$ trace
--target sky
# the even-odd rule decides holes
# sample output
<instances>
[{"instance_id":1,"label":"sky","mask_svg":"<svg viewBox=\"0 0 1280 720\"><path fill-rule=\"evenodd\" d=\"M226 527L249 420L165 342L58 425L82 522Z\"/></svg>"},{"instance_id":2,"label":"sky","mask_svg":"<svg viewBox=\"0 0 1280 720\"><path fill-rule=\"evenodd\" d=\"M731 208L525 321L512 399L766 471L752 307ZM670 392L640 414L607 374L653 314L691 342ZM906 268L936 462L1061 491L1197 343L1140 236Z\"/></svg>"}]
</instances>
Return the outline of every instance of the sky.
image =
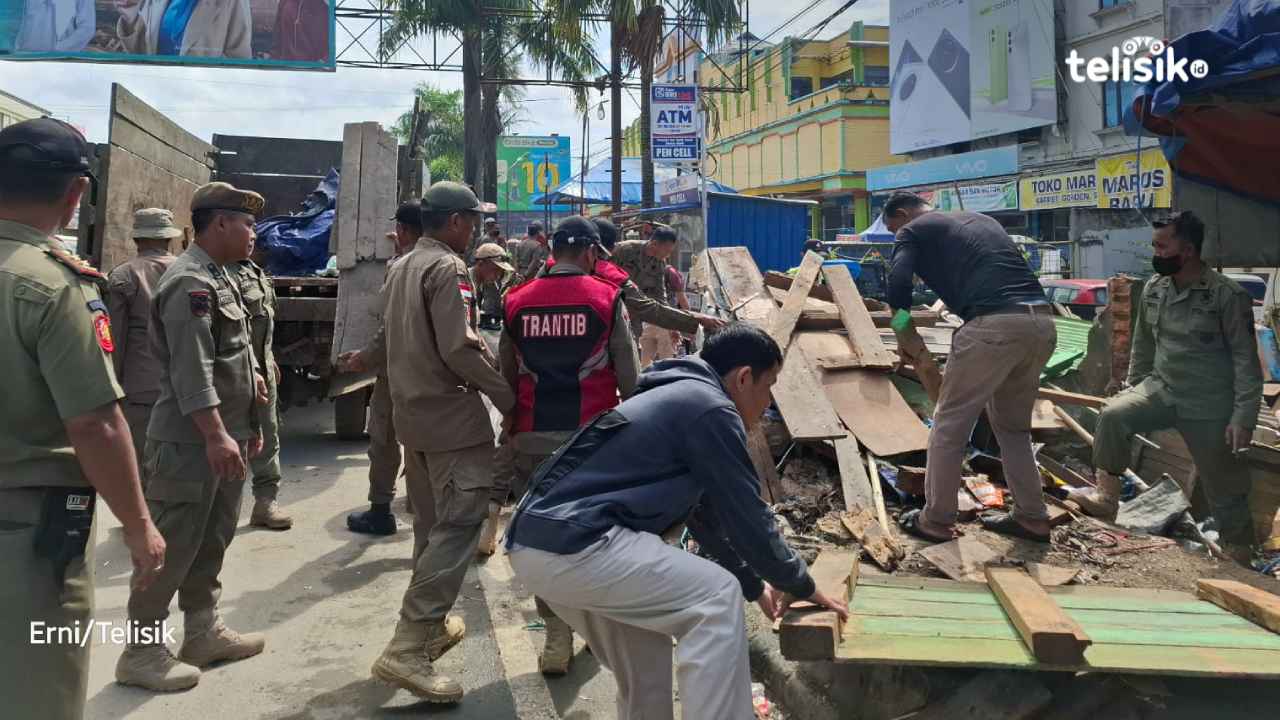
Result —
<instances>
[{"instance_id":1,"label":"sky","mask_svg":"<svg viewBox=\"0 0 1280 720\"><path fill-rule=\"evenodd\" d=\"M388 126L413 104L413 87L422 81L448 89L462 89L461 73L412 70L344 68L329 72L199 68L48 62L0 62L0 89L25 99L84 129L92 142L106 142L111 83L117 82L206 141L213 133L341 140L343 123L376 121ZM581 155L582 118L573 111L567 89L534 86L526 88L525 119L514 131L525 135L570 134L575 158ZM846 0L790 0L771 2L750 2L749 30L758 37L766 37L812 3L812 7L768 39L772 41L807 31L842 5ZM818 37L828 38L846 30L855 20L887 24L889 0L860 0L831 23ZM591 118L591 161L608 157L608 127L593 110ZM637 93L624 91L623 116L624 126L640 114ZM606 41L598 43L597 56L607 61L608 50ZM340 51L347 36L340 29L337 38ZM591 90L593 108L600 95Z\"/></svg>"}]
</instances>

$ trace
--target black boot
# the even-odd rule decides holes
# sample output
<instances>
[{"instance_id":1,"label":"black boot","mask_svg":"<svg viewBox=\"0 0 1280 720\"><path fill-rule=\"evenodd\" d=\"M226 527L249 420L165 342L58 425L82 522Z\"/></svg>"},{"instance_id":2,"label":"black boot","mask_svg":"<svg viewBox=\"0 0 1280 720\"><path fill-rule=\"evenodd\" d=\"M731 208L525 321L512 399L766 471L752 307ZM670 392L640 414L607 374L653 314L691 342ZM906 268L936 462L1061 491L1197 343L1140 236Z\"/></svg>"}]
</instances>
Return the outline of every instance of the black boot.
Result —
<instances>
[{"instance_id":1,"label":"black boot","mask_svg":"<svg viewBox=\"0 0 1280 720\"><path fill-rule=\"evenodd\" d=\"M394 534L398 527L394 516L389 509L389 504L372 504L371 510L349 514L347 518L347 527L353 532L374 535L385 536Z\"/></svg>"}]
</instances>

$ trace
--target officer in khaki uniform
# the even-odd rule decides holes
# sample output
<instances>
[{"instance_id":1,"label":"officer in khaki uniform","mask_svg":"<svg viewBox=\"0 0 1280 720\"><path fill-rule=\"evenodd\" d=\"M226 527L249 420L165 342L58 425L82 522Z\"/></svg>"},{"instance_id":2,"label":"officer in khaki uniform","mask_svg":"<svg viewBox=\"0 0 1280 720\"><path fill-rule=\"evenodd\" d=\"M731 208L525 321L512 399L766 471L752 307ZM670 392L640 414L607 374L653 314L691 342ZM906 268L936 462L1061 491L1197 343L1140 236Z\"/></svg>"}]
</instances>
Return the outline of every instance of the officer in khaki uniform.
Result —
<instances>
[{"instance_id":1,"label":"officer in khaki uniform","mask_svg":"<svg viewBox=\"0 0 1280 720\"><path fill-rule=\"evenodd\" d=\"M160 278L177 257L168 252L170 242L183 236L183 230L174 224L172 212L162 208L144 208L134 213L133 237L138 249L135 257L113 269L108 276L107 308L112 319L115 347L112 357L115 372L127 394L123 409L133 437L139 464L143 459L147 428L152 408L158 398L160 369L151 348L149 328L153 295Z\"/></svg>"},{"instance_id":2,"label":"officer in khaki uniform","mask_svg":"<svg viewBox=\"0 0 1280 720\"><path fill-rule=\"evenodd\" d=\"M218 576L238 523L247 462L261 451L260 408L268 400L262 367L254 353L248 312L231 272L237 262L248 257L254 243L254 216L264 208L262 196L217 181L198 188L191 201L195 240L162 277L155 294L151 327L154 348L161 365L161 393L152 413L145 456L146 499L169 548L169 562L150 589L130 593L128 619L142 627L158 627L166 620L174 593L184 614L184 640L176 659L162 640L130 644L116 666L116 681L163 692L188 688L199 682L200 669L215 662L247 658L263 651L264 637L259 633L240 635L224 625L216 610L221 588Z\"/></svg>"},{"instance_id":3,"label":"officer in khaki uniform","mask_svg":"<svg viewBox=\"0 0 1280 720\"><path fill-rule=\"evenodd\" d=\"M541 223L536 222L528 224L526 237L516 248L512 254L515 271L520 277L520 282L533 278L549 256L550 251L544 229Z\"/></svg>"},{"instance_id":4,"label":"officer in khaki uniform","mask_svg":"<svg viewBox=\"0 0 1280 720\"><path fill-rule=\"evenodd\" d=\"M347 529L358 533L384 536L396 533L397 525L389 506L395 497L396 479L401 469L402 455L394 424L389 383L386 374L386 323L381 323L369 345L361 350L343 353L339 358L339 369L344 372L376 372L376 378L370 398L368 411L369 457L369 510L348 514ZM395 223L394 240L396 254L387 261L387 272L415 246L422 234L420 202L413 200L401 204L392 219Z\"/></svg>"},{"instance_id":5,"label":"officer in khaki uniform","mask_svg":"<svg viewBox=\"0 0 1280 720\"><path fill-rule=\"evenodd\" d=\"M460 255L466 248L483 212L494 210L492 203L481 203L470 189L454 182L433 184L422 199L423 237L390 271L384 290L387 365L395 425L407 455L407 487L415 509L414 571L404 598L393 638L372 667L374 677L407 690L431 702L460 702L464 691L458 681L436 674L431 662L460 640L466 629L460 618L448 616L478 543L491 488L494 435L482 393L505 415L514 406L514 397L477 333L472 280Z\"/></svg>"},{"instance_id":6,"label":"officer in khaki uniform","mask_svg":"<svg viewBox=\"0 0 1280 720\"><path fill-rule=\"evenodd\" d=\"M260 364L261 376L266 385L268 401L259 414L263 444L262 451L251 460L252 490L255 502L250 517L250 525L277 530L286 530L292 527L292 518L280 510L277 500L281 481L278 399L279 368L275 362L272 350L276 296L270 277L253 259L246 259L227 267L236 282L248 313L254 353Z\"/></svg>"},{"instance_id":7,"label":"officer in khaki uniform","mask_svg":"<svg viewBox=\"0 0 1280 720\"><path fill-rule=\"evenodd\" d=\"M0 131L0 338L0 374L6 381L5 399L0 405L0 614L0 691L4 717L19 720L77 720L83 716L90 646L52 631L86 629L93 610L93 523L96 495L100 493L122 525L139 584L150 583L164 563L165 545L144 502L129 430L118 401L125 396L114 377L109 356L115 348L110 323L97 284L106 278L83 261L66 252L52 236L74 217L88 182L90 148L78 131L59 121L46 118L14 124Z\"/></svg>"},{"instance_id":8,"label":"officer in khaki uniform","mask_svg":"<svg viewBox=\"0 0 1280 720\"><path fill-rule=\"evenodd\" d=\"M678 238L674 230L665 226L658 226L647 240L635 240L616 243L611 261L623 269L646 296L665 306L668 301L668 291L666 281L667 260L673 255L678 244ZM632 333L639 343L642 367L649 365L657 358L657 346L661 343L665 349L670 347L669 334L654 324L645 322L632 317Z\"/></svg>"},{"instance_id":9,"label":"officer in khaki uniform","mask_svg":"<svg viewBox=\"0 0 1280 720\"><path fill-rule=\"evenodd\" d=\"M1168 427L1176 428L1187 444L1227 549L1243 560L1254 540L1248 501L1251 480L1248 466L1239 453L1249 446L1259 410L1263 386L1254 330L1251 298L1241 286L1208 267L1200 258L1205 225L1190 212L1181 212L1167 222L1155 223L1153 265L1158 275L1145 285L1138 311L1127 381L1128 389L1109 399L1100 417L1095 434L1094 462L1097 472L1097 490L1072 493L1072 499L1088 513L1113 520L1117 512L1121 475L1130 463L1130 438L1135 434Z\"/></svg>"}]
</instances>

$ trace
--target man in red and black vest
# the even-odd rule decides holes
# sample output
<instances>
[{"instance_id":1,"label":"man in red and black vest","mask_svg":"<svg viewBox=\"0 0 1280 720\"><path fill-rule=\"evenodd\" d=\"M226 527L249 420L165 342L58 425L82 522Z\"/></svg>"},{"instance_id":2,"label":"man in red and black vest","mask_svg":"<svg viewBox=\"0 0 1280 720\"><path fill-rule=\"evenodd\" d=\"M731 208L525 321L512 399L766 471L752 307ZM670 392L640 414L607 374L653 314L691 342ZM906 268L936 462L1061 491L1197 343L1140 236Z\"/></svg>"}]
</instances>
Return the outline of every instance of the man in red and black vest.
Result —
<instances>
[{"instance_id":1,"label":"man in red and black vest","mask_svg":"<svg viewBox=\"0 0 1280 720\"><path fill-rule=\"evenodd\" d=\"M619 285L592 274L599 258L608 256L595 225L582 217L569 217L560 223L550 239L553 264L544 275L507 292L500 356L501 371L517 395L516 407L505 423L516 450L516 497L522 496L532 470L549 457L580 428L601 412L613 408L635 390L640 365ZM546 643L540 659L540 669L547 674L565 674L572 656L572 630L539 599L537 608L546 625Z\"/></svg>"}]
</instances>

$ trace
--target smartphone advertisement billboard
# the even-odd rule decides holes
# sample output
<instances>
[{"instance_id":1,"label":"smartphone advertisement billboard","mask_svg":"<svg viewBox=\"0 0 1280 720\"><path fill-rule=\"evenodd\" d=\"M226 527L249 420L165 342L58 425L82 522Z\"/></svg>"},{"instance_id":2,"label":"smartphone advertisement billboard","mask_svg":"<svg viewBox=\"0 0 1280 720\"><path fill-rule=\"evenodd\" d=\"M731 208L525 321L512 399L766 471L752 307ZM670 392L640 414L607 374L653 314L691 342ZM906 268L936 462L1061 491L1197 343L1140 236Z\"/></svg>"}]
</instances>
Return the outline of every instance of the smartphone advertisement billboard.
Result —
<instances>
[{"instance_id":1,"label":"smartphone advertisement billboard","mask_svg":"<svg viewBox=\"0 0 1280 720\"><path fill-rule=\"evenodd\" d=\"M892 0L890 29L891 97L891 152L899 154L1046 125L1057 121L1057 102L1054 59L1053 0Z\"/></svg>"}]
</instances>

